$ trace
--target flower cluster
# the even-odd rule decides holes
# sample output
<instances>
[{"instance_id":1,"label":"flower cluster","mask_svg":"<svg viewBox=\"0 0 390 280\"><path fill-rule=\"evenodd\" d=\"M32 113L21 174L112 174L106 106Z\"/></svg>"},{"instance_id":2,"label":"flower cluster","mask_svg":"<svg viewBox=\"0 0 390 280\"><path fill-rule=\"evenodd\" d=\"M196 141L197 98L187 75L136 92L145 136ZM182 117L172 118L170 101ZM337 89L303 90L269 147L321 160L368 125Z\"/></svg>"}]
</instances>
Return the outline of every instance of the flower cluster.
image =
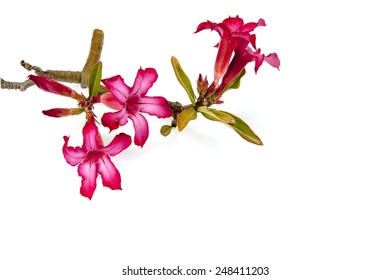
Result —
<instances>
[{"instance_id":1,"label":"flower cluster","mask_svg":"<svg viewBox=\"0 0 390 280\"><path fill-rule=\"evenodd\" d=\"M23 90L21 85L25 86L34 84L42 90L62 96L72 98L77 102L74 108L54 108L42 111L44 115L55 118L85 114L85 124L82 130L83 140L82 146L69 146L70 136L64 136L63 154L66 162L72 166L77 166L78 174L81 178L80 194L92 200L97 184L97 175L101 176L103 185L113 190L121 190L121 175L111 158L128 148L132 143L143 148L149 136L149 126L145 114L162 118L172 117L171 125L164 125L161 129L161 134L167 136L175 126L180 132L187 126L190 121L196 119L198 113L210 120L226 124L246 140L257 145L262 145L262 141L243 120L231 113L210 107L223 102L221 98L226 91L232 89L238 89L242 78L246 72L245 68L249 62L254 62L254 68L255 74L264 61L279 70L280 62L276 53L265 55L256 45L256 36L253 32L258 27L266 25L264 20L260 19L256 22L245 23L239 16L227 18L220 23L208 21L200 23L196 29L195 33L205 30L216 31L220 36L220 41L215 45L218 49L215 61L213 81L209 84L207 77L200 74L196 81L197 89L196 95L189 79L176 58L172 56L171 61L175 75L188 96L190 104L184 106L177 102L171 102L161 96L147 96L149 91L158 79L157 71L153 68L139 69L132 86L128 86L120 75L102 79L102 64L99 60L101 55L92 63L87 62L81 74L80 83L82 87L88 86L88 95L77 92L71 88L58 82L54 77L57 71L43 71L38 67L31 66L22 61L22 66L29 70L35 69L37 75L30 75L28 80L24 83L18 83L19 89ZM127 124L129 120L133 123L134 138L125 133L118 133L108 145L104 145L99 128L100 124L111 132ZM100 118L94 113L95 106L105 105L106 110ZM95 29L97 38L102 39L97 44L101 50L103 32ZM9 90L17 87L11 83L1 80L1 87L8 85ZM64 76L58 76L58 80L64 80Z\"/></svg>"},{"instance_id":2,"label":"flower cluster","mask_svg":"<svg viewBox=\"0 0 390 280\"><path fill-rule=\"evenodd\" d=\"M202 92L202 98L206 98L214 94L215 103L219 101L222 95L228 88L239 76L249 62L254 61L255 65L254 69L256 73L261 65L265 61L275 68L279 69L280 63L279 59L276 53L272 53L266 56L262 54L260 48L256 49L256 35L251 33L257 27L266 25L264 20L260 19L256 22L245 23L239 16L234 17L229 17L220 23L216 23L208 21L200 23L194 33L209 29L217 32L220 36L220 42L216 45L218 49L214 70L214 80L206 92ZM198 81L200 84L205 83L201 76Z\"/></svg>"},{"instance_id":3,"label":"flower cluster","mask_svg":"<svg viewBox=\"0 0 390 280\"><path fill-rule=\"evenodd\" d=\"M146 119L141 113L145 113L162 118L166 118L172 115L168 102L163 96L152 97L146 95L158 76L154 68L139 69L132 88L125 84L121 75L101 80L109 91L101 94L97 91L90 91L89 98L48 77L30 75L29 77L40 89L66 97L70 97L78 101L78 108L56 108L42 111L46 115L52 117L61 117L86 113L86 122L83 128L83 143L81 147L68 147L69 137L64 135L63 153L67 163L73 166L78 165L78 173L82 180L80 194L91 199L96 188L97 174L101 176L103 185L114 190L121 189L121 180L120 173L112 162L109 156L115 156L130 146L132 142L131 137L124 133L117 134L109 145L104 146L97 125L96 116L93 111L95 104L101 103L119 111L104 113L101 119L103 126L108 127L111 131L126 124L129 118L133 123L135 132L134 143L142 147L145 143L149 134L148 123ZM101 65L97 65L97 67L101 72ZM97 71L92 71L95 75ZM90 80L94 79L91 75Z\"/></svg>"},{"instance_id":4,"label":"flower cluster","mask_svg":"<svg viewBox=\"0 0 390 280\"><path fill-rule=\"evenodd\" d=\"M210 85L208 79L200 74L197 80L197 89L198 95L196 96L187 76L176 58L172 56L172 63L177 79L186 91L191 102L190 106L180 108L174 114L175 119L171 126L166 126L162 127L161 131L163 135L168 135L173 127L178 126L179 131L183 130L188 124L192 120L196 119L198 113L202 114L205 118L226 124L239 134L241 137L250 142L258 145L262 145L262 141L243 120L231 113L211 108L212 105L224 103L221 98L227 90L239 88L241 79L245 74L247 64L253 61L255 74L264 61L279 70L280 65L280 61L276 53L264 55L256 45L256 35L252 33L257 27L266 25L264 20L260 19L256 22L245 23L239 16L227 18L220 23L216 23L209 21L200 23L196 29L195 33L205 30L217 31L220 36L220 41L215 45L218 49L214 69L214 79Z\"/></svg>"}]
</instances>

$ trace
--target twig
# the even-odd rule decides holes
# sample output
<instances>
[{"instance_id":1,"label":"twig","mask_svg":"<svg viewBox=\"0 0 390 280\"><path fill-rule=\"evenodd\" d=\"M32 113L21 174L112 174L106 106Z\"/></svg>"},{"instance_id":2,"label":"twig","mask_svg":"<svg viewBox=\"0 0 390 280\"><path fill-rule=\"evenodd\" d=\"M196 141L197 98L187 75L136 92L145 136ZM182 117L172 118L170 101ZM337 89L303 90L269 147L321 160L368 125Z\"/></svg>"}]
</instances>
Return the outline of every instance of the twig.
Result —
<instances>
[{"instance_id":1,"label":"twig","mask_svg":"<svg viewBox=\"0 0 390 280\"><path fill-rule=\"evenodd\" d=\"M57 81L71 83L80 83L81 79L81 72L79 71L73 71L53 70L49 70L43 71L40 67L32 65L23 60L22 59L21 64L26 70L30 71L34 70L36 75L41 76L46 76L51 78Z\"/></svg>"},{"instance_id":2,"label":"twig","mask_svg":"<svg viewBox=\"0 0 390 280\"><path fill-rule=\"evenodd\" d=\"M10 89L24 91L28 88L34 85L35 85L31 80L27 80L23 82L12 82L6 81L0 78L0 80L1 88L8 89Z\"/></svg>"},{"instance_id":3,"label":"twig","mask_svg":"<svg viewBox=\"0 0 390 280\"><path fill-rule=\"evenodd\" d=\"M36 75L41 76L46 76L60 82L75 83L80 84L82 88L86 88L88 84L88 80L89 74L91 69L95 63L99 62L102 50L103 45L103 41L104 35L102 30L95 29L91 40L91 44L88 57L82 71L71 71L53 70L49 70L43 71L40 67L32 65L22 60L21 64L26 70L30 71L34 71ZM0 85L2 89L12 89L17 90L24 91L35 84L29 80L22 82L11 82L1 79ZM102 94L108 91L106 87L101 86L98 93Z\"/></svg>"},{"instance_id":4,"label":"twig","mask_svg":"<svg viewBox=\"0 0 390 280\"><path fill-rule=\"evenodd\" d=\"M104 38L104 32L98 29L93 30L93 36L92 36L90 49L88 57L84 66L81 73L81 80L80 84L82 88L86 88L88 84L88 80L89 76L91 70L94 65L95 64L100 61L100 58L103 46Z\"/></svg>"},{"instance_id":5,"label":"twig","mask_svg":"<svg viewBox=\"0 0 390 280\"><path fill-rule=\"evenodd\" d=\"M183 106L180 102L174 101L176 102L168 101L170 108L170 109L172 112L172 120L171 125L172 127L176 127L177 125L177 119L179 114L183 111L189 108L193 107L193 105L191 104L185 105Z\"/></svg>"}]
</instances>

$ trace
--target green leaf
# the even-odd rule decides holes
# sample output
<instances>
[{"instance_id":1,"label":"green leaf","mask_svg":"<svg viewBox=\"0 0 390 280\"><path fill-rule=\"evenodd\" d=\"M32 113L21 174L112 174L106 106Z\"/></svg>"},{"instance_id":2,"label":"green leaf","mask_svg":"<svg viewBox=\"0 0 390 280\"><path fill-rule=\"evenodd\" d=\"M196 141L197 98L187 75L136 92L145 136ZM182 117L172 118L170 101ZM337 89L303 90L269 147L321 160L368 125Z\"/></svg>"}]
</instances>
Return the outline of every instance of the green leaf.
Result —
<instances>
[{"instance_id":1,"label":"green leaf","mask_svg":"<svg viewBox=\"0 0 390 280\"><path fill-rule=\"evenodd\" d=\"M185 72L183 70L178 60L173 56L172 55L171 60L172 66L178 81L183 87L187 93L192 105L195 105L196 101L195 95L189 79Z\"/></svg>"},{"instance_id":2,"label":"green leaf","mask_svg":"<svg viewBox=\"0 0 390 280\"><path fill-rule=\"evenodd\" d=\"M204 117L211 120L216 121L222 122L227 124L231 124L235 123L235 119L231 116L230 115L216 109L207 107L208 106L202 106L198 108L198 111L201 112Z\"/></svg>"},{"instance_id":3,"label":"green leaf","mask_svg":"<svg viewBox=\"0 0 390 280\"><path fill-rule=\"evenodd\" d=\"M173 127L169 125L165 125L161 127L160 132L164 137L165 135L165 137L169 135Z\"/></svg>"},{"instance_id":4,"label":"green leaf","mask_svg":"<svg viewBox=\"0 0 390 280\"><path fill-rule=\"evenodd\" d=\"M236 78L236 79L233 80L232 83L231 83L225 87L224 92L225 92L230 89L238 89L240 87L240 83L241 79L245 74L246 72L245 67Z\"/></svg>"},{"instance_id":5,"label":"green leaf","mask_svg":"<svg viewBox=\"0 0 390 280\"><path fill-rule=\"evenodd\" d=\"M262 141L244 121L238 117L230 113L224 111L220 111L227 114L234 118L235 122L236 123L230 124L226 124L235 130L242 138L254 144L261 145L263 145Z\"/></svg>"},{"instance_id":6,"label":"green leaf","mask_svg":"<svg viewBox=\"0 0 390 280\"><path fill-rule=\"evenodd\" d=\"M197 117L197 111L192 107L182 111L178 116L177 121L178 130L181 131L187 126L190 121L196 119Z\"/></svg>"},{"instance_id":7,"label":"green leaf","mask_svg":"<svg viewBox=\"0 0 390 280\"><path fill-rule=\"evenodd\" d=\"M93 96L97 96L99 92L101 79L102 75L102 62L99 61L99 62L94 65L91 70L90 73L88 81L89 97L90 98Z\"/></svg>"}]
</instances>

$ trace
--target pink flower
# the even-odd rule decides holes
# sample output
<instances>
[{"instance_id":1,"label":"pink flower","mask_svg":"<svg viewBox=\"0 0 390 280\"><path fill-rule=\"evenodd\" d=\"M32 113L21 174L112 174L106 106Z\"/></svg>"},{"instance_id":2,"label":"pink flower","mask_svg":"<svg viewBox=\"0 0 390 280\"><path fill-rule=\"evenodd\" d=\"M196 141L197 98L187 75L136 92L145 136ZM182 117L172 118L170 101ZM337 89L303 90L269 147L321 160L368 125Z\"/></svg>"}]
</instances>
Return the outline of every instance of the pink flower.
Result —
<instances>
[{"instance_id":1,"label":"pink flower","mask_svg":"<svg viewBox=\"0 0 390 280\"><path fill-rule=\"evenodd\" d=\"M207 29L214 30L218 32L221 38L219 43L217 45L218 49L214 71L214 80L208 92L213 93L222 78L222 83L218 89L218 93L222 93L227 85L229 85L241 72L250 61L255 61L255 71L256 73L264 60L274 67L279 68L280 64L279 59L275 53L266 56L260 53L260 49L256 49L256 35L250 33L257 27L266 25L264 20L260 19L256 22L250 22L245 24L239 16L226 18L222 23L214 23L209 21L199 24L195 33Z\"/></svg>"},{"instance_id":2,"label":"pink flower","mask_svg":"<svg viewBox=\"0 0 390 280\"><path fill-rule=\"evenodd\" d=\"M131 137L123 133L117 134L108 146L102 146L102 140L97 127L93 120L88 120L83 129L83 145L80 147L69 147L68 145L69 137L64 136L63 154L67 163L73 166L78 165L78 173L82 178L80 194L91 199L96 188L96 183L97 175L100 174L102 178L103 185L112 189L113 190L121 190L121 180L120 173L111 161L110 156L115 156L130 146L131 142Z\"/></svg>"},{"instance_id":3,"label":"pink flower","mask_svg":"<svg viewBox=\"0 0 390 280\"><path fill-rule=\"evenodd\" d=\"M226 86L233 82L235 78L239 75L249 62L254 61L255 63L255 67L254 69L256 74L261 64L265 61L275 68L279 69L280 63L279 59L276 53L273 53L266 56L261 53L260 49L253 51L248 47L244 48L246 49L241 49L237 48L229 66L225 74L222 78L221 83L217 90L217 96L223 93Z\"/></svg>"},{"instance_id":4,"label":"pink flower","mask_svg":"<svg viewBox=\"0 0 390 280\"><path fill-rule=\"evenodd\" d=\"M150 97L146 95L148 91L156 80L158 76L154 68L147 68L144 70L140 68L135 79L133 87L130 87L125 84L123 78L118 75L107 79L103 79L102 81L109 91L109 92L101 96L100 101L111 108L119 111L106 113L102 117L102 124L110 129L111 131L126 124L130 118L133 123L135 132L134 141L135 144L142 147L148 138L149 132L148 123L144 116L139 113L145 113L156 116L159 118L166 118L172 115L168 102L165 98L158 96Z\"/></svg>"}]
</instances>

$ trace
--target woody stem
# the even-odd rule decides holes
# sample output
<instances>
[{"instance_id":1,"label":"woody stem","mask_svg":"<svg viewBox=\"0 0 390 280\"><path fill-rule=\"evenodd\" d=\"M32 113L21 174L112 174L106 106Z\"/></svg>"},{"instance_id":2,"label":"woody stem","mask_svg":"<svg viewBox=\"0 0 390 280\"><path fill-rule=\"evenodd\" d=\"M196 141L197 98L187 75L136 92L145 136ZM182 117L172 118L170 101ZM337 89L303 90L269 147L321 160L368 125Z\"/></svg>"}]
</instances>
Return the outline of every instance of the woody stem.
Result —
<instances>
[{"instance_id":1,"label":"woody stem","mask_svg":"<svg viewBox=\"0 0 390 280\"><path fill-rule=\"evenodd\" d=\"M43 71L40 67L32 65L28 63L23 60L21 62L22 67L29 71L34 71L36 75L41 76L46 76L51 78L57 81L71 83L79 83L83 89L88 86L88 79L91 69L95 63L99 62L102 50L103 45L103 41L104 35L102 30L95 29L91 40L91 44L88 56L85 64L82 71L73 71L53 70L49 70ZM0 79L0 84L1 88L8 89L13 89L23 91L35 84L29 80L22 82L12 82ZM107 92L106 88L102 86L99 91L100 94Z\"/></svg>"}]
</instances>

